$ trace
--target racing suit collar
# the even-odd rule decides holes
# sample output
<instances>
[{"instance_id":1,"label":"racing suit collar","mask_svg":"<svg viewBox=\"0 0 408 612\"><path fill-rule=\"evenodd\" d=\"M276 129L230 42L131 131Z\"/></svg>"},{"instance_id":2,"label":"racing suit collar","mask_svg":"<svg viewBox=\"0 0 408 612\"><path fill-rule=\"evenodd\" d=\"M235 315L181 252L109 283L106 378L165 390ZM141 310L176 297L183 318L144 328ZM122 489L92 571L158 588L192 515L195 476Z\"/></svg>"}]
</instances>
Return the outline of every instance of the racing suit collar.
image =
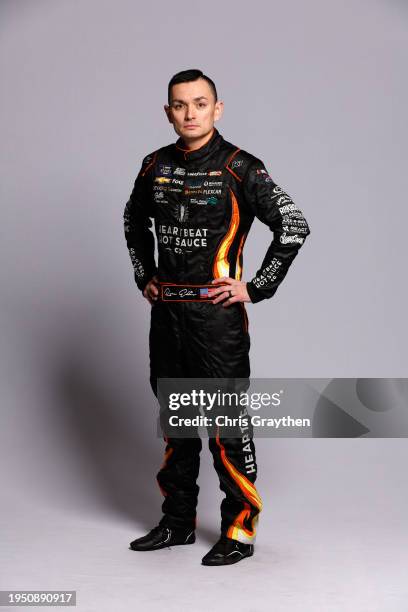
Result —
<instances>
[{"instance_id":1,"label":"racing suit collar","mask_svg":"<svg viewBox=\"0 0 408 612\"><path fill-rule=\"evenodd\" d=\"M177 158L184 163L189 162L203 162L210 158L220 146L223 138L215 127L213 129L213 133L209 141L201 147L191 151L187 150L181 137L176 142L174 145L174 152Z\"/></svg>"}]
</instances>

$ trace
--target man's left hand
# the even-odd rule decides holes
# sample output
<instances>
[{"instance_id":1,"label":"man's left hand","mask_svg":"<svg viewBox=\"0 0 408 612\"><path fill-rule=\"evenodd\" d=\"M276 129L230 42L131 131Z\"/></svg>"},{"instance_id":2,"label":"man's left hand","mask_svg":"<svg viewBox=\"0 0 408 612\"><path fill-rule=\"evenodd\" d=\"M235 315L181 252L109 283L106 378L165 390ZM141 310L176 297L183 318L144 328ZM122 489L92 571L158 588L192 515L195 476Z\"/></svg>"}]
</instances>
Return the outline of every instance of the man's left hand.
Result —
<instances>
[{"instance_id":1,"label":"man's left hand","mask_svg":"<svg viewBox=\"0 0 408 612\"><path fill-rule=\"evenodd\" d=\"M227 307L236 302L252 302L247 291L246 282L241 281L228 277L222 277L211 281L215 288L211 288L209 293L210 298L214 298L212 302L215 304L223 301L222 307Z\"/></svg>"}]
</instances>

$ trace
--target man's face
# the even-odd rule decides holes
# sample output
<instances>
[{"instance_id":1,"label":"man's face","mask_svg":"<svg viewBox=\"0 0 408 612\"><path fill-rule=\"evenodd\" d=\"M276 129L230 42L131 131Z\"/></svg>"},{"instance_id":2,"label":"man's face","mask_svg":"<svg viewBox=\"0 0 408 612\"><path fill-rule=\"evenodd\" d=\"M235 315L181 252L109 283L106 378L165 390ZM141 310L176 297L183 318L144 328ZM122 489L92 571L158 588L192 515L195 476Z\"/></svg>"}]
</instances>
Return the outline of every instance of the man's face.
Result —
<instances>
[{"instance_id":1,"label":"man's face","mask_svg":"<svg viewBox=\"0 0 408 612\"><path fill-rule=\"evenodd\" d=\"M215 102L214 95L210 86L205 79L200 78L195 81L177 84L172 87L170 105L165 105L164 109L177 134L186 142L192 142L205 136L211 132L215 122L221 117L223 108L223 103L219 101Z\"/></svg>"}]
</instances>

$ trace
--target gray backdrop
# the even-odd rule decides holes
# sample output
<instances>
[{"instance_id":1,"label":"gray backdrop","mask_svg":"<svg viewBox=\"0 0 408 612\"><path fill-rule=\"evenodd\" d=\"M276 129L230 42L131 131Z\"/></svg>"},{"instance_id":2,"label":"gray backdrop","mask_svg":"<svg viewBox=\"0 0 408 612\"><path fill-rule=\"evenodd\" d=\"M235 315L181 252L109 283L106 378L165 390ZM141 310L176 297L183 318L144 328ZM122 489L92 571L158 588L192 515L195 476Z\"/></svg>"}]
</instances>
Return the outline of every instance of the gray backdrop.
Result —
<instances>
[{"instance_id":1,"label":"gray backdrop","mask_svg":"<svg viewBox=\"0 0 408 612\"><path fill-rule=\"evenodd\" d=\"M262 440L258 441L259 490L264 502L255 557L230 568L201 568L200 558L217 538L221 495L208 451L203 450L198 544L141 556L126 549L129 541L157 523L162 499L153 477L162 462L163 441L155 437L156 404L149 387L147 343L149 307L136 288L123 234L123 210L144 155L178 138L164 116L168 79L179 70L198 66L215 80L226 110L217 127L225 138L261 158L274 178L303 210L313 231L274 298L248 307L252 345L252 374L261 377L405 377L407 360L406 293L406 110L407 6L400 0L286 1L180 3L94 0L2 1L0 7L2 222L1 258L2 378L1 474L3 499L1 589L77 589L80 610L162 609L221 610L228 600L239 610L405 611L406 528L404 523L406 446L405 440ZM244 277L251 278L261 262L272 234L257 221L246 243Z\"/></svg>"}]
</instances>

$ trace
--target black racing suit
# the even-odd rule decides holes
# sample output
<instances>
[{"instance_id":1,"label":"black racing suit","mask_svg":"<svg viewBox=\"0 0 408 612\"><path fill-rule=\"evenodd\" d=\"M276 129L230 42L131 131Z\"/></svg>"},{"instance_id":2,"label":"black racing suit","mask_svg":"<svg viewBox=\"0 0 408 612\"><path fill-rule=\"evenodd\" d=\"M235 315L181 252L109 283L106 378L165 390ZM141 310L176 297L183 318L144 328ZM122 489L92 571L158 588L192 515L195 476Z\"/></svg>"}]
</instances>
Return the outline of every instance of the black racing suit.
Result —
<instances>
[{"instance_id":1,"label":"black racing suit","mask_svg":"<svg viewBox=\"0 0 408 612\"><path fill-rule=\"evenodd\" d=\"M261 160L231 144L214 128L211 138L203 147L192 151L184 150L182 140L162 148L145 157L124 213L125 235L137 285L141 291L155 274L161 283L171 283L176 286L161 286L161 299L151 308L150 351L151 387L157 395L157 378L245 378L250 376L248 320L243 302L225 307L197 297L196 301L166 300L166 292L175 297L179 285L184 293L190 285L208 285L214 278L227 277L241 280L243 263L242 254L245 240L255 216L273 230L273 238L259 270L246 287L253 303L273 296L310 231L304 216L288 195L271 178ZM253 437L222 438L218 435L208 439L219 481L226 496L221 505L221 531L229 537L247 543L254 542L258 517L262 503L254 484L257 471ZM163 436L166 442L165 460L157 476L164 499L163 505L164 521L173 526L195 527L198 488L199 455L202 445L200 437L180 438ZM154 238L151 219L154 219L158 248L158 268L154 256Z\"/></svg>"}]
</instances>

